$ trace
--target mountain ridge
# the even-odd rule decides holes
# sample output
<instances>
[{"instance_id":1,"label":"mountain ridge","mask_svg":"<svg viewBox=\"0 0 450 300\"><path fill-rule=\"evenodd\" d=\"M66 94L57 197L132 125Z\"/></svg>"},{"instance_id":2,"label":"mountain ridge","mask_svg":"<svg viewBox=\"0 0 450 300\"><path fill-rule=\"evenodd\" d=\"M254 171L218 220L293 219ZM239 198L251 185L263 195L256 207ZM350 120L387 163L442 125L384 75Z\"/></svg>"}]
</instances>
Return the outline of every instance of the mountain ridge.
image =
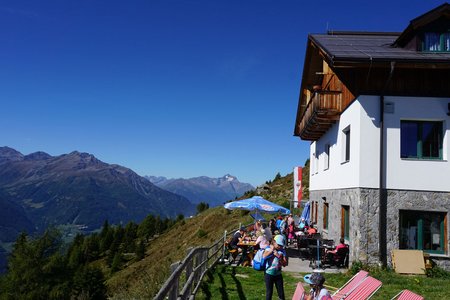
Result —
<instances>
[{"instance_id":1,"label":"mountain ridge","mask_svg":"<svg viewBox=\"0 0 450 300\"><path fill-rule=\"evenodd\" d=\"M207 203L212 207L221 205L225 202L241 196L246 192L255 188L252 185L247 183L241 183L236 177L226 173L224 176L217 178L213 178L206 176L202 176L190 178L183 178L171 179L161 176L144 176L151 182L164 189L183 196L190 200L192 203L197 204L201 202Z\"/></svg>"},{"instance_id":2,"label":"mountain ridge","mask_svg":"<svg viewBox=\"0 0 450 300\"><path fill-rule=\"evenodd\" d=\"M16 217L24 218L31 221L35 229L42 230L52 225L64 224L85 225L89 231L99 228L106 219L113 224L127 223L129 221L139 222L149 214L158 215L164 217L175 217L180 214L190 215L195 213L195 206L184 197L162 189L153 184L130 169L116 164L108 164L99 160L92 154L75 151L57 156L52 156L44 152L37 152L25 155L9 147L0 147L0 202L4 205L18 205L24 210L23 214L17 213Z\"/></svg>"}]
</instances>

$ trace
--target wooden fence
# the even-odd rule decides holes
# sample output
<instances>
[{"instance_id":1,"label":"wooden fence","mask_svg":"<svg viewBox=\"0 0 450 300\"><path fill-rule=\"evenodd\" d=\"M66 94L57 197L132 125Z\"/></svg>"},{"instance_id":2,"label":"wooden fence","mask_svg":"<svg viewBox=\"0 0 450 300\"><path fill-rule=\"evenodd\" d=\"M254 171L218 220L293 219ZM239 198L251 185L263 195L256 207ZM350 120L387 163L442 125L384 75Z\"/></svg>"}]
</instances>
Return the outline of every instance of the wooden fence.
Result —
<instances>
[{"instance_id":1,"label":"wooden fence","mask_svg":"<svg viewBox=\"0 0 450 300\"><path fill-rule=\"evenodd\" d=\"M228 236L235 232L238 229L234 229L228 235L226 230L223 237L217 241L210 247L198 247L189 249L187 255L183 261L175 263L171 265L171 274L159 291L153 300L164 300L162 299L176 300L195 299L195 296L201 284L201 282L206 272L217 264L219 260L224 258L225 250L224 244Z\"/></svg>"}]
</instances>

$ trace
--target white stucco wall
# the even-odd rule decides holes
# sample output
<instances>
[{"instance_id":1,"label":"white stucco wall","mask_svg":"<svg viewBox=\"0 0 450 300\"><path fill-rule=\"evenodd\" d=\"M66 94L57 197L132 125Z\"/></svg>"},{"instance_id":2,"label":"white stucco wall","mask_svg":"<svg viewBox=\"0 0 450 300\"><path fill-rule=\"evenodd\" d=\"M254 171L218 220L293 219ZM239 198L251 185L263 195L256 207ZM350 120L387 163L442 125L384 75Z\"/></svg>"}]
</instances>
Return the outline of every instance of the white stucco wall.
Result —
<instances>
[{"instance_id":1,"label":"white stucco wall","mask_svg":"<svg viewBox=\"0 0 450 300\"><path fill-rule=\"evenodd\" d=\"M386 97L384 102L390 102L394 104L394 114L385 113L386 138L388 146L386 152L387 171L386 182L386 188L391 189L398 189L428 191L450 191L450 167L449 156L450 140L449 136L450 132L450 116L447 117L449 98L425 98L403 97ZM400 159L400 120L443 121L444 126L443 131L444 136L443 145L443 160L422 160Z\"/></svg>"},{"instance_id":2,"label":"white stucco wall","mask_svg":"<svg viewBox=\"0 0 450 300\"><path fill-rule=\"evenodd\" d=\"M438 98L391 97L385 97L385 102L393 104L394 108L393 113L384 113L386 156L386 189L393 189L429 191L450 191L450 164L449 160L450 138L450 118L447 114L447 105L450 99ZM379 138L379 96L359 96L341 115L340 120L329 129L320 140L310 144L310 152L311 171L310 178L310 190L318 190L352 188L356 187L379 188ZM430 160L400 159L400 120L423 120L444 121L443 161ZM350 153L350 161L343 164L343 153L345 146L343 139L343 130L350 125L351 138ZM330 145L330 151L329 168L324 171L325 159L324 151L326 143ZM316 154L317 159L312 155Z\"/></svg>"},{"instance_id":3,"label":"white stucco wall","mask_svg":"<svg viewBox=\"0 0 450 300\"><path fill-rule=\"evenodd\" d=\"M375 188L378 187L379 151L379 131L378 127L379 119L379 110L378 101L379 97L373 96L361 96L356 100L342 113L339 121L331 127L321 139L311 144L310 157L310 162L314 162L314 152L318 157L318 166L314 166L310 169L318 172L311 172L310 179L310 190L338 189L342 188L365 187ZM345 144L343 132L350 125L350 162L344 162L344 156ZM330 153L329 168L324 171L325 161L324 149L326 144L330 144Z\"/></svg>"}]
</instances>

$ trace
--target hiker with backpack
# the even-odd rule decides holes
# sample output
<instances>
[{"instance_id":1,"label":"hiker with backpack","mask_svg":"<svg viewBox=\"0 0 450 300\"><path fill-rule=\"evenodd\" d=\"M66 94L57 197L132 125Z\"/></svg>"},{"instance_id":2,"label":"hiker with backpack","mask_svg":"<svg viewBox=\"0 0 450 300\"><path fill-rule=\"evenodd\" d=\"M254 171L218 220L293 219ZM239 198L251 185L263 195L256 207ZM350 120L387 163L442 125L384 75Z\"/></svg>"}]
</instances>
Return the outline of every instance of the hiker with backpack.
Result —
<instances>
[{"instance_id":1,"label":"hiker with backpack","mask_svg":"<svg viewBox=\"0 0 450 300\"><path fill-rule=\"evenodd\" d=\"M273 293L273 285L275 285L279 299L285 300L283 279L281 269L288 265L288 259L284 248L286 244L286 238L282 235L276 235L273 240L271 245L264 250L263 257L266 261L265 274L264 274L266 289L266 300L271 300Z\"/></svg>"}]
</instances>

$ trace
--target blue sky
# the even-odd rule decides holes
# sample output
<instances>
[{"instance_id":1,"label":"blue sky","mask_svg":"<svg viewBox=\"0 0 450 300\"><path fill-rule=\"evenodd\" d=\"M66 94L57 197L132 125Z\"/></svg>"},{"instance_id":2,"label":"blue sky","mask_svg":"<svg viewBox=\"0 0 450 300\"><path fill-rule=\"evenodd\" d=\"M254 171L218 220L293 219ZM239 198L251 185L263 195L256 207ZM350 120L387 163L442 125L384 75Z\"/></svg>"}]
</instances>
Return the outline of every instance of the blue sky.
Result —
<instances>
[{"instance_id":1,"label":"blue sky","mask_svg":"<svg viewBox=\"0 0 450 300\"><path fill-rule=\"evenodd\" d=\"M204 175L216 178L228 173L238 177L240 181L258 185L273 178L278 171L284 176L298 165L303 165L308 157L309 143L293 137L293 133L306 41L308 33L323 33L327 30L384 31L403 31L411 20L444 2L411 0L389 1L348 1L194 0L102 1L80 0L0 1L0 146L9 146L25 154L41 150L56 156L76 150L91 153L103 161L129 167L139 174L186 178Z\"/></svg>"}]
</instances>

